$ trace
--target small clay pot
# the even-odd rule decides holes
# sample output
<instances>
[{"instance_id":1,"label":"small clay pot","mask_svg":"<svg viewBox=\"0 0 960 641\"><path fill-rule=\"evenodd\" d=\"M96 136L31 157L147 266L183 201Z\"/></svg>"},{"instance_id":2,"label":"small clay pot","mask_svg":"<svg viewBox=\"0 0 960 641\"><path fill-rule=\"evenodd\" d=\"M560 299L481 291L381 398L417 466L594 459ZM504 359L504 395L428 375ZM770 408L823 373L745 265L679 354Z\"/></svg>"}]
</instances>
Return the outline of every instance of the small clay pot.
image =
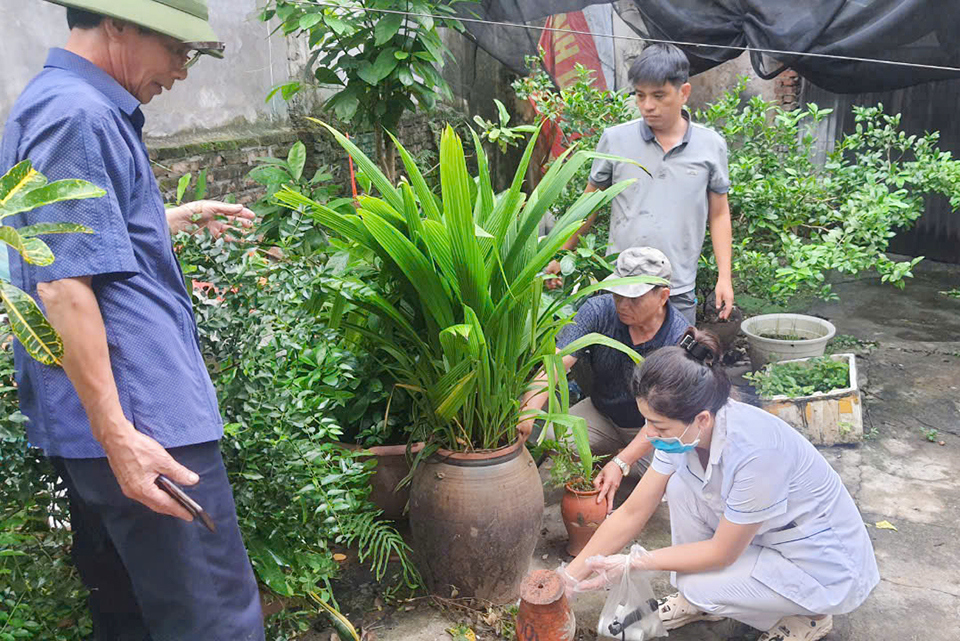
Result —
<instances>
[{"instance_id":1,"label":"small clay pot","mask_svg":"<svg viewBox=\"0 0 960 641\"><path fill-rule=\"evenodd\" d=\"M518 610L515 630L517 641L573 641L576 633L576 624L574 615L565 597L563 583L555 571L547 570L536 570L528 575L522 582L520 592L521 600Z\"/></svg>"},{"instance_id":2,"label":"small clay pot","mask_svg":"<svg viewBox=\"0 0 960 641\"><path fill-rule=\"evenodd\" d=\"M594 533L607 516L607 501L595 502L600 490L581 491L575 490L568 484L561 502L561 516L568 534L567 552L572 556L578 555L583 549Z\"/></svg>"}]
</instances>

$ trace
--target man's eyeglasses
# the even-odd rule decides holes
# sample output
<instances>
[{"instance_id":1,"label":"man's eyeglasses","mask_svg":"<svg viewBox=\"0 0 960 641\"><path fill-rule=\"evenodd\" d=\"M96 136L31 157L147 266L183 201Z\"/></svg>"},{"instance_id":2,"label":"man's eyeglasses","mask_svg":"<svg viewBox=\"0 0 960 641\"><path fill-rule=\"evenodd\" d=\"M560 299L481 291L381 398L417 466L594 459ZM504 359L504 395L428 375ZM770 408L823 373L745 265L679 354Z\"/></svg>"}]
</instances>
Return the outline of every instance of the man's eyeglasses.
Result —
<instances>
[{"instance_id":1,"label":"man's eyeglasses","mask_svg":"<svg viewBox=\"0 0 960 641\"><path fill-rule=\"evenodd\" d=\"M189 68L195 64L204 55L210 55L215 57L222 58L225 47L225 43L221 42L191 42L185 43L188 48L187 59L184 65L184 69Z\"/></svg>"}]
</instances>

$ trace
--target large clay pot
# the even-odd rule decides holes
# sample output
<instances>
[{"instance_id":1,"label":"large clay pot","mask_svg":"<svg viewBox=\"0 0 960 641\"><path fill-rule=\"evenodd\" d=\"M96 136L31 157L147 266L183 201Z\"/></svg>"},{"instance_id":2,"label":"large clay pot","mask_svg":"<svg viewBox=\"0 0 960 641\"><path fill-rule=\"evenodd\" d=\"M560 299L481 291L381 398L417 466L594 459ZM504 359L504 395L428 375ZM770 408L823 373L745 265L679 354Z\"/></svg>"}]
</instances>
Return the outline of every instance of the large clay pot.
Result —
<instances>
[{"instance_id":1,"label":"large clay pot","mask_svg":"<svg viewBox=\"0 0 960 641\"><path fill-rule=\"evenodd\" d=\"M595 502L600 490L582 491L574 490L568 483L561 501L561 516L568 535L567 553L573 556L578 555L583 549L607 516L607 501Z\"/></svg>"},{"instance_id":2,"label":"large clay pot","mask_svg":"<svg viewBox=\"0 0 960 641\"><path fill-rule=\"evenodd\" d=\"M498 604L515 603L518 597L520 584L528 569L540 532L544 503L543 489L534 460L520 441L512 445L491 452L457 453L441 450L418 469L411 486L409 514L413 547L419 562L419 568L429 589L436 594L449 596L455 586L461 596L477 597Z\"/></svg>"}]
</instances>

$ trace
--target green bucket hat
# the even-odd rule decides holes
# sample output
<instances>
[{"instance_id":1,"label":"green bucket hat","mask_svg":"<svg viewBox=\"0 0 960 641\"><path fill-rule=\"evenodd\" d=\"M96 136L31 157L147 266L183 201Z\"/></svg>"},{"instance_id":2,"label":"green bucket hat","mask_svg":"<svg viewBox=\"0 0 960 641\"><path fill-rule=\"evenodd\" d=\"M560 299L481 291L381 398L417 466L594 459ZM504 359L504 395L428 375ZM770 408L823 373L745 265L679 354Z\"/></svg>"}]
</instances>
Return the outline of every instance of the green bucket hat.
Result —
<instances>
[{"instance_id":1,"label":"green bucket hat","mask_svg":"<svg viewBox=\"0 0 960 641\"><path fill-rule=\"evenodd\" d=\"M55 4L85 10L96 14L120 19L171 37L192 47L199 52L219 58L223 57L224 43L220 42L209 24L209 15L206 0L46 0Z\"/></svg>"}]
</instances>

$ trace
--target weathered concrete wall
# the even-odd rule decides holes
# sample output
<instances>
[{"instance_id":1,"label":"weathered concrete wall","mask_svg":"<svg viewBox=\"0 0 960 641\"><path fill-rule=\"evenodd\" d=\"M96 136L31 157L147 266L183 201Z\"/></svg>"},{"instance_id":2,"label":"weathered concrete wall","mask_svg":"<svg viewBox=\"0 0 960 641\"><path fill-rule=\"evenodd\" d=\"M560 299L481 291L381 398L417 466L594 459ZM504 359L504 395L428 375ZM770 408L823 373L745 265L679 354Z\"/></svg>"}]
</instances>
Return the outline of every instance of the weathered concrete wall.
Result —
<instances>
[{"instance_id":1,"label":"weathered concrete wall","mask_svg":"<svg viewBox=\"0 0 960 641\"><path fill-rule=\"evenodd\" d=\"M211 131L222 130L221 136L233 134L240 135L251 128L258 130L280 124L286 115L286 108L281 98L275 98L268 106L264 99L271 88L289 77L287 46L281 34L269 38L270 26L256 20L258 0L209 0L211 22L216 32L227 44L227 58L221 62L205 58L192 68L188 79L176 85L172 92L160 96L143 109L147 118L145 133L148 138L200 131L209 136ZM41 70L49 48L63 45L68 37L64 8L36 0L20 0L0 3L0 60L4 61L0 87L0 120L5 121L13 102L31 78Z\"/></svg>"},{"instance_id":2,"label":"weathered concrete wall","mask_svg":"<svg viewBox=\"0 0 960 641\"><path fill-rule=\"evenodd\" d=\"M737 58L726 62L712 69L692 77L690 81L693 87L689 104L692 110L700 109L719 98L725 92L736 85L740 77L746 76L748 80L744 98L760 95L767 101L777 100L775 80L764 80L757 75L750 62L749 54L745 53Z\"/></svg>"}]
</instances>

